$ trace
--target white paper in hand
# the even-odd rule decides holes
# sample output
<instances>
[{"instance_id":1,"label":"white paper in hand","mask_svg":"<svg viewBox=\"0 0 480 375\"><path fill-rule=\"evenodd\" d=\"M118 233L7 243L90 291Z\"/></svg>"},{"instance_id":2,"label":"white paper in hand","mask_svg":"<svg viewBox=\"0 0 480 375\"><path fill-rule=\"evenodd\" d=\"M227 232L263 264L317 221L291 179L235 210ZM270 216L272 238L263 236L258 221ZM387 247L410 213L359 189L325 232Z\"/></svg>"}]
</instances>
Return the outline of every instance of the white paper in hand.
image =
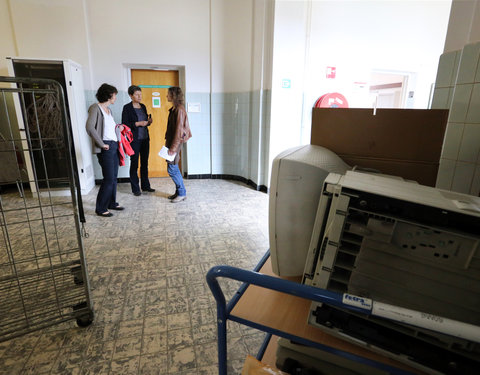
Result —
<instances>
[{"instance_id":1,"label":"white paper in hand","mask_svg":"<svg viewBox=\"0 0 480 375\"><path fill-rule=\"evenodd\" d=\"M163 146L161 150L159 151L158 155L163 158L169 161L173 161L176 155L176 153L172 154L174 155L169 155L168 152L169 149L167 147Z\"/></svg>"}]
</instances>

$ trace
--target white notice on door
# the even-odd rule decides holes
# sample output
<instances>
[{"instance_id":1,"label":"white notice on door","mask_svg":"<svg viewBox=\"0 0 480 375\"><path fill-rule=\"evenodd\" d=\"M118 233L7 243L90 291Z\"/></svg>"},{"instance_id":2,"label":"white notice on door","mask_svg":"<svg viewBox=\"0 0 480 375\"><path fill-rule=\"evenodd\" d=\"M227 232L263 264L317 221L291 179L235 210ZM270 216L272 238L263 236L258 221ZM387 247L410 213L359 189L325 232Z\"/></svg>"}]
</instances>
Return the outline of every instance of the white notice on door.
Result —
<instances>
[{"instance_id":1,"label":"white notice on door","mask_svg":"<svg viewBox=\"0 0 480 375\"><path fill-rule=\"evenodd\" d=\"M152 99L152 107L155 108L161 108L161 101L160 96L157 97L153 96Z\"/></svg>"}]
</instances>

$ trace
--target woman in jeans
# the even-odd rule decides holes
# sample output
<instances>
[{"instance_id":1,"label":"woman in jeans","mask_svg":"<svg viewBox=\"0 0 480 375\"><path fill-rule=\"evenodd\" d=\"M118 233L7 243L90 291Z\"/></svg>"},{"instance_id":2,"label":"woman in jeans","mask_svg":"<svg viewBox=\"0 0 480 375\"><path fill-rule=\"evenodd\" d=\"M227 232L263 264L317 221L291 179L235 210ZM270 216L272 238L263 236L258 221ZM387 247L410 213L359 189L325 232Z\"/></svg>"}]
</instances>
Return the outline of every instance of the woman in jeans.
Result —
<instances>
[{"instance_id":1,"label":"woman in jeans","mask_svg":"<svg viewBox=\"0 0 480 375\"><path fill-rule=\"evenodd\" d=\"M118 144L123 126L117 126L113 118L109 105L114 104L118 92L115 87L104 83L98 89L96 95L98 102L90 106L88 112L88 118L86 124L86 131L92 139L93 145L93 151L97 156L100 165L102 169L103 179L97 196L95 213L99 216L104 217L110 217L114 215L108 210L121 210L125 209L116 202L116 198L117 178L119 165Z\"/></svg>"},{"instance_id":2,"label":"woman in jeans","mask_svg":"<svg viewBox=\"0 0 480 375\"><path fill-rule=\"evenodd\" d=\"M165 145L169 150L169 155L176 155L173 161L167 161L167 170L169 175L175 184L176 188L175 193L168 197L172 203L177 203L186 199L186 192L183 180L183 178L178 166L180 159L180 153L182 144L188 141L192 136L189 125L187 114L184 105L184 96L180 87L169 87L167 97L168 102L170 102L174 105L169 109L169 114L165 138L166 140Z\"/></svg>"}]
</instances>

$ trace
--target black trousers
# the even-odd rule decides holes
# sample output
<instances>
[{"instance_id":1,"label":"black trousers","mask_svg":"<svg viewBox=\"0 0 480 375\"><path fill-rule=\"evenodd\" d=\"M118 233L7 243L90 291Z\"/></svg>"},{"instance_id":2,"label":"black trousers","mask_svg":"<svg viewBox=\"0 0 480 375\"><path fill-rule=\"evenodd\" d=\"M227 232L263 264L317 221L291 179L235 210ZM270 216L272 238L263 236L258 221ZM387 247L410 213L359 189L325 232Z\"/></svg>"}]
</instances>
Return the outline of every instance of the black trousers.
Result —
<instances>
[{"instance_id":1,"label":"black trousers","mask_svg":"<svg viewBox=\"0 0 480 375\"><path fill-rule=\"evenodd\" d=\"M139 179L138 174L138 163L140 158L140 179L141 189L150 189L150 183L148 177L148 171L149 145L149 138L141 140L136 140L132 141L131 146L135 154L130 157L130 169L129 171L131 187L133 193L140 191Z\"/></svg>"},{"instance_id":2,"label":"black trousers","mask_svg":"<svg viewBox=\"0 0 480 375\"><path fill-rule=\"evenodd\" d=\"M100 214L106 212L108 208L112 208L116 207L116 198L117 180L119 164L118 147L118 142L114 141L104 141L105 144L109 145L109 150L103 150L97 155L99 163L102 169L103 179L96 200L96 212Z\"/></svg>"}]
</instances>

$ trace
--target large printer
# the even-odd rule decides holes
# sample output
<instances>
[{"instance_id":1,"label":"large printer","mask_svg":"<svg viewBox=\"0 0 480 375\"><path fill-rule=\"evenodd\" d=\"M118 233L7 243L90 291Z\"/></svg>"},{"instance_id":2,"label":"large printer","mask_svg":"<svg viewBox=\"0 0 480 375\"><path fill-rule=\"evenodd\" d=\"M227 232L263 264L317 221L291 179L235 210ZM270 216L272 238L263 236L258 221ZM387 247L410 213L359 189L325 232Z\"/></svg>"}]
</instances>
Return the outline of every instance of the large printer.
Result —
<instances>
[{"instance_id":1,"label":"large printer","mask_svg":"<svg viewBox=\"0 0 480 375\"><path fill-rule=\"evenodd\" d=\"M480 198L437 189L401 179L377 174L348 171L344 174L330 173L325 180L321 192L309 249L306 258L303 283L341 293L346 293L397 306L398 310L390 312L401 316L403 308L423 312L422 319L435 321L440 327L450 321L461 322L477 328L480 324ZM448 327L451 334L375 317L350 312L323 304L312 303L309 319L309 323L327 332L432 374L477 374L480 367L480 339L475 330L473 340L462 338L454 326Z\"/></svg>"}]
</instances>

